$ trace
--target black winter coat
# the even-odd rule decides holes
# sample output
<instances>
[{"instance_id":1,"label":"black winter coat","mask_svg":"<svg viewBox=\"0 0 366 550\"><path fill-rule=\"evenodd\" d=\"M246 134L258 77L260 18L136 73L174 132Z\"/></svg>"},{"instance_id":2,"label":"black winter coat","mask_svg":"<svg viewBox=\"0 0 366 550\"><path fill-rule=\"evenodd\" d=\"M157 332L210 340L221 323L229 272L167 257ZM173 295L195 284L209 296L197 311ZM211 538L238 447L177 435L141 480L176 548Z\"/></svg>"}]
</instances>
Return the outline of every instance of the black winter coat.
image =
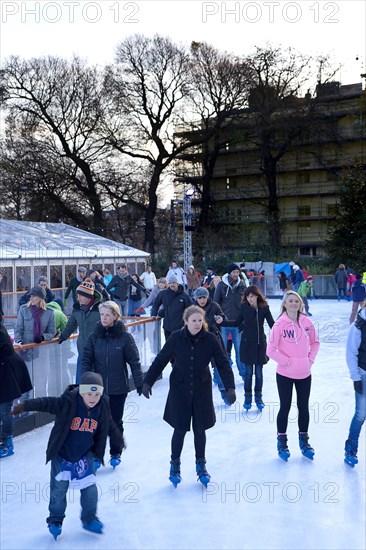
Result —
<instances>
[{"instance_id":1,"label":"black winter coat","mask_svg":"<svg viewBox=\"0 0 366 550\"><path fill-rule=\"evenodd\" d=\"M105 328L99 321L94 331L89 337L83 350L81 372L94 371L102 375L105 391L110 395L116 395L127 394L130 390L128 381L129 375L127 367L127 362L130 366L136 389L142 387L143 381L143 375L140 363L139 353L133 336L126 331L122 321L118 320L111 328Z\"/></svg>"},{"instance_id":2,"label":"black winter coat","mask_svg":"<svg viewBox=\"0 0 366 550\"><path fill-rule=\"evenodd\" d=\"M10 402L19 397L24 393L31 391L33 387L26 364L20 356L15 352L9 336L4 326L0 323L0 403Z\"/></svg>"},{"instance_id":3,"label":"black winter coat","mask_svg":"<svg viewBox=\"0 0 366 550\"><path fill-rule=\"evenodd\" d=\"M188 294L184 292L183 288L180 284L178 290L179 291L175 292L169 288L160 291L153 303L151 311L151 316L155 316L158 315L161 306L163 309L163 327L165 331L172 332L178 330L183 327L183 316L184 310L192 304L192 301Z\"/></svg>"},{"instance_id":4,"label":"black winter coat","mask_svg":"<svg viewBox=\"0 0 366 550\"><path fill-rule=\"evenodd\" d=\"M240 359L242 363L249 365L263 365L268 362L268 358L266 354L266 349L267 345L265 332L263 327L265 319L271 329L274 322L269 306L254 308L250 306L248 302L244 302L241 306L239 314L236 320L232 321L224 321L222 326L241 326L243 329L241 336L240 347Z\"/></svg>"},{"instance_id":5,"label":"black winter coat","mask_svg":"<svg viewBox=\"0 0 366 550\"><path fill-rule=\"evenodd\" d=\"M144 381L151 388L174 354L175 359L170 377L170 386L163 419L173 427L181 431L189 431L193 411L195 416L199 429L204 430L211 428L215 423L216 419L213 405L212 386L212 379L209 366L212 356L215 361L221 378L226 389L235 388L234 377L226 354L213 334L203 329L195 336L191 335L186 327L171 335L157 356L146 374Z\"/></svg>"},{"instance_id":6,"label":"black winter coat","mask_svg":"<svg viewBox=\"0 0 366 550\"><path fill-rule=\"evenodd\" d=\"M111 296L121 301L126 301L128 298L131 285L138 289L142 292L146 293L146 290L143 285L138 284L128 273L124 278L117 274L113 276L110 282L106 288L107 292L110 292Z\"/></svg>"},{"instance_id":7,"label":"black winter coat","mask_svg":"<svg viewBox=\"0 0 366 550\"><path fill-rule=\"evenodd\" d=\"M30 411L41 411L56 415L55 421L49 439L46 454L46 463L58 454L68 435L71 424L76 414L79 394L79 390L77 385L70 385L60 397L46 397L33 399L24 401L25 410ZM111 415L108 396L102 394L101 401L101 412L98 421L98 426L94 435L94 444L91 450L96 457L103 463L103 459L105 451L107 436L109 434L111 443L113 441L114 447L111 451L111 454L121 454L123 447L123 441L121 433L113 421Z\"/></svg>"}]
</instances>

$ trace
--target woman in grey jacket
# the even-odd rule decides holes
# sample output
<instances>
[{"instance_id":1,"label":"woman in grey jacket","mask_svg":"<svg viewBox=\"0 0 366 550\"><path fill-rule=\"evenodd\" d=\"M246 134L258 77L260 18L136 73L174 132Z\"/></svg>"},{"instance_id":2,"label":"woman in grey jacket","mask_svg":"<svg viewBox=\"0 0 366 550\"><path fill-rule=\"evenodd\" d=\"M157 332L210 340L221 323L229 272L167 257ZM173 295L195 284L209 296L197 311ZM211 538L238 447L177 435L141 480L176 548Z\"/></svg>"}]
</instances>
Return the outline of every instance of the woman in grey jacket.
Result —
<instances>
[{"instance_id":1,"label":"woman in grey jacket","mask_svg":"<svg viewBox=\"0 0 366 550\"><path fill-rule=\"evenodd\" d=\"M81 369L81 374L90 371L97 372L102 376L105 390L109 397L110 403L111 415L122 435L124 431L123 424L123 415L125 402L129 391L129 377L127 363L130 367L135 386L140 396L143 383L143 374L141 368L138 350L132 335L127 332L122 321L118 304L112 301L107 301L99 305L100 321L93 332L89 337L83 351ZM118 460L118 465L121 457L112 457L111 462L113 467L112 459Z\"/></svg>"},{"instance_id":2,"label":"woman in grey jacket","mask_svg":"<svg viewBox=\"0 0 366 550\"><path fill-rule=\"evenodd\" d=\"M18 313L16 324L14 330L14 336L16 344L40 343L46 340L51 340L55 335L55 324L53 311L46 309L45 294L41 287L33 287L30 292L30 298L27 304L21 306Z\"/></svg>"}]
</instances>

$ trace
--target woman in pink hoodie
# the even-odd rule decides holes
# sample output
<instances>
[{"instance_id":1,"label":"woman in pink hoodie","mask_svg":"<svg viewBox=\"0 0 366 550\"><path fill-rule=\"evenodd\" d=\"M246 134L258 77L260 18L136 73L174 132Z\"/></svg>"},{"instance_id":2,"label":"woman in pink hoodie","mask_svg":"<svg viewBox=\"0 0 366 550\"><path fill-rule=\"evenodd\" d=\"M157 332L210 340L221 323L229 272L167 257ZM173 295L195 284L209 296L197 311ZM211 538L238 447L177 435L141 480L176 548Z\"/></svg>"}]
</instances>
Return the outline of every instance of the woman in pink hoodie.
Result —
<instances>
[{"instance_id":1,"label":"woman in pink hoodie","mask_svg":"<svg viewBox=\"0 0 366 550\"><path fill-rule=\"evenodd\" d=\"M314 458L314 450L309 444L308 428L309 422L309 400L311 384L311 367L319 349L319 341L314 324L303 312L304 305L302 299L295 291L289 290L284 294L281 306L281 313L271 330L266 352L269 357L277 362L276 378L280 401L280 408L277 418L277 427L278 433L277 444L279 456L286 461L290 455L287 443L287 430L288 418L291 406L293 387L295 386L297 395L299 440L300 448L304 456L310 459Z\"/></svg>"}]
</instances>

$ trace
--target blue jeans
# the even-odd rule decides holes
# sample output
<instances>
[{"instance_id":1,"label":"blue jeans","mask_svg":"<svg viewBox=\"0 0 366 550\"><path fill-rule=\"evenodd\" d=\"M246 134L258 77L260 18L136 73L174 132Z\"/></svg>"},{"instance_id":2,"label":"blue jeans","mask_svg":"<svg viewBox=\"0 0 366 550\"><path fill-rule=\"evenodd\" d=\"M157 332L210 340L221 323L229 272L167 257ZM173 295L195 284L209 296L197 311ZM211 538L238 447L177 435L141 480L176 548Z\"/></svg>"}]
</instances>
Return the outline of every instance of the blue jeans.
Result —
<instances>
[{"instance_id":1,"label":"blue jeans","mask_svg":"<svg viewBox=\"0 0 366 550\"><path fill-rule=\"evenodd\" d=\"M82 357L82 353L79 353L77 360L76 370L75 383L78 384L80 383L81 371Z\"/></svg>"},{"instance_id":2,"label":"blue jeans","mask_svg":"<svg viewBox=\"0 0 366 550\"><path fill-rule=\"evenodd\" d=\"M66 497L69 486L69 481L57 481L55 478L60 471L60 466L63 458L58 455L51 461L50 495L49 510L50 514L47 519L47 523L58 522L62 523L65 516L67 501ZM90 523L96 516L98 496L98 491L95 483L80 491L81 517L82 523ZM90 451L87 455L89 463L94 473L94 464L93 455Z\"/></svg>"},{"instance_id":3,"label":"blue jeans","mask_svg":"<svg viewBox=\"0 0 366 550\"><path fill-rule=\"evenodd\" d=\"M252 383L253 371L255 374L255 385L254 390L255 394L261 394L263 385L263 365L251 365L245 364L245 372L244 389L245 393L252 393Z\"/></svg>"},{"instance_id":4,"label":"blue jeans","mask_svg":"<svg viewBox=\"0 0 366 550\"><path fill-rule=\"evenodd\" d=\"M366 418L366 372L361 374L362 386L362 394L355 392L355 413L353 418L351 422L348 439L356 443L356 449L362 427Z\"/></svg>"},{"instance_id":5,"label":"blue jeans","mask_svg":"<svg viewBox=\"0 0 366 550\"><path fill-rule=\"evenodd\" d=\"M240 342L241 336L238 327L221 327L220 329L225 348L226 350L227 341L230 332L232 335L232 340L235 352L236 364L240 375L244 380L245 374L245 368L244 364L240 360Z\"/></svg>"},{"instance_id":6,"label":"blue jeans","mask_svg":"<svg viewBox=\"0 0 366 550\"><path fill-rule=\"evenodd\" d=\"M0 422L1 426L0 427L1 441L6 441L8 437L13 437L14 417L9 415L12 407L12 401L0 404Z\"/></svg>"}]
</instances>

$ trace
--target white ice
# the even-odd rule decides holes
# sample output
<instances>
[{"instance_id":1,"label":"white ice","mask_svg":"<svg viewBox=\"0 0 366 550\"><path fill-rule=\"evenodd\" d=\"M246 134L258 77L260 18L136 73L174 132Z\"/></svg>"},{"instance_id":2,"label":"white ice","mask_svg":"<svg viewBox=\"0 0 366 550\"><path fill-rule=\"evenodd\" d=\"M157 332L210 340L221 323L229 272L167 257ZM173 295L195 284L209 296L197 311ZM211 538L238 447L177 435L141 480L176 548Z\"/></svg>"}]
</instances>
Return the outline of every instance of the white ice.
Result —
<instances>
[{"instance_id":1,"label":"white ice","mask_svg":"<svg viewBox=\"0 0 366 550\"><path fill-rule=\"evenodd\" d=\"M187 434L182 459L182 482L176 490L168 480L172 428L161 420L168 388L169 365L165 370L163 379L155 384L150 400L137 396L135 391L129 394L125 412L125 430L128 446L119 468L113 471L109 464L97 472L100 497L97 513L105 525L104 535L89 534L82 529L79 518L79 494L69 493L63 532L56 543L47 530L49 465L45 465L45 451L51 424L15 438L15 455L1 460L1 549L47 549L51 548L76 549L280 549L354 550L366 548L365 503L365 429L361 435L358 465L353 469L343 463L344 444L354 409L354 392L345 361L345 346L351 304L334 300L317 300L310 302L312 319L318 327L321 345L313 370L311 405L310 441L316 452L314 461L307 460L299 451L297 437L296 406L292 408L288 433L291 456L287 464L279 458L276 451L276 414L278 410L278 399L275 381L275 364L271 361L265 366L263 395L266 406L261 415L255 411L243 412L243 384L235 367L238 401L231 409L223 405L217 387L213 388L218 422L207 434L207 467L212 479L206 491L196 479L192 432ZM273 316L278 316L280 300L269 300Z\"/></svg>"}]
</instances>

